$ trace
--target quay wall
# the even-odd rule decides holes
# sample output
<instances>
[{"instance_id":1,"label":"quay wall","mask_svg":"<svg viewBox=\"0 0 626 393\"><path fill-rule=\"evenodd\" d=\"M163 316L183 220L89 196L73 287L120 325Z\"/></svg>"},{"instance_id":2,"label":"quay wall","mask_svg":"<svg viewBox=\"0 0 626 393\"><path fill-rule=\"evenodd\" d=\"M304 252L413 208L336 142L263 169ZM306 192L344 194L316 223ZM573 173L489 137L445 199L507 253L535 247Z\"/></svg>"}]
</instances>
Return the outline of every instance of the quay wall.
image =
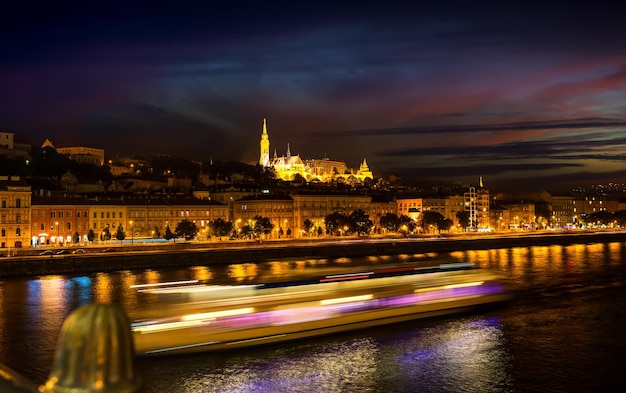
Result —
<instances>
[{"instance_id":1,"label":"quay wall","mask_svg":"<svg viewBox=\"0 0 626 393\"><path fill-rule=\"evenodd\" d=\"M216 243L186 243L173 245L120 247L115 252L103 253L101 249L87 249L87 254L78 254L43 256L38 255L41 250L25 250L16 256L0 258L0 277L35 276L65 274L85 274L108 271L170 268L240 263L252 263L276 260L293 259L356 257L379 255L388 255L434 253L444 253L467 250L499 249L504 248L595 243L626 242L626 232L602 232L598 233L572 233L537 235L478 237L470 238L429 238L389 239L370 241L343 240L339 241L226 242Z\"/></svg>"}]
</instances>

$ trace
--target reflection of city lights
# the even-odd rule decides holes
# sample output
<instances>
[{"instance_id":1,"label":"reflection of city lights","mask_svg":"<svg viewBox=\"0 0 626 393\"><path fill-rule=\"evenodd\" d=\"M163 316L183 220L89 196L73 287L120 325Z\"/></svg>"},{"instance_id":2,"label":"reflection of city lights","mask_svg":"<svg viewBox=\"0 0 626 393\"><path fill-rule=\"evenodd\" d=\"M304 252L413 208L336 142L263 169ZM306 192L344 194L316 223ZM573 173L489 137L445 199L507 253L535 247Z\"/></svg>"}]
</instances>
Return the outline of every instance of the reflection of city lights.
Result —
<instances>
[{"instance_id":1,"label":"reflection of city lights","mask_svg":"<svg viewBox=\"0 0 626 393\"><path fill-rule=\"evenodd\" d=\"M111 289L112 287L110 275L103 273L98 273L96 276L94 285L95 289L94 293L95 297L95 301L99 303L104 303L106 304L111 303Z\"/></svg>"},{"instance_id":2,"label":"reflection of city lights","mask_svg":"<svg viewBox=\"0 0 626 393\"><path fill-rule=\"evenodd\" d=\"M229 266L228 274L229 278L233 278L239 281L245 278L250 278L254 277L258 275L259 266L253 263L248 263L246 264L235 264Z\"/></svg>"},{"instance_id":3,"label":"reflection of city lights","mask_svg":"<svg viewBox=\"0 0 626 393\"><path fill-rule=\"evenodd\" d=\"M214 278L212 272L208 267L204 266L196 266L191 268L194 277L199 281L208 281Z\"/></svg>"}]
</instances>

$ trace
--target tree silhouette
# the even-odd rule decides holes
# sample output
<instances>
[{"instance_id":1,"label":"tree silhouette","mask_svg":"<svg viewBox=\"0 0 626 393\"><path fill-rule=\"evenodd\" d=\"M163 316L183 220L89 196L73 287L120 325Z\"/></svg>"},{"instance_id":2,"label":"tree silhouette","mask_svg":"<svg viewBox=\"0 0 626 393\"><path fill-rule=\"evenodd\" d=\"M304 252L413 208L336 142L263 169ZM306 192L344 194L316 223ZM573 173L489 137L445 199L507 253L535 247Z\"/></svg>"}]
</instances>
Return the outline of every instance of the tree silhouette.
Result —
<instances>
[{"instance_id":1,"label":"tree silhouette","mask_svg":"<svg viewBox=\"0 0 626 393\"><path fill-rule=\"evenodd\" d=\"M111 235L110 231L108 227L105 227L101 235L100 236L100 240L106 241L111 239Z\"/></svg>"},{"instance_id":2,"label":"tree silhouette","mask_svg":"<svg viewBox=\"0 0 626 393\"><path fill-rule=\"evenodd\" d=\"M253 217L254 224L253 229L255 236L260 237L262 234L269 235L274 227L269 218L260 216Z\"/></svg>"},{"instance_id":3,"label":"tree silhouette","mask_svg":"<svg viewBox=\"0 0 626 393\"><path fill-rule=\"evenodd\" d=\"M326 216L325 219L326 232L331 235L340 235L342 231L350 229L350 222L347 216L341 213L336 211Z\"/></svg>"},{"instance_id":4,"label":"tree silhouette","mask_svg":"<svg viewBox=\"0 0 626 393\"><path fill-rule=\"evenodd\" d=\"M453 224L452 220L444 217L441 213L434 211L425 211L423 216L423 220L424 226L429 228L432 226L436 227L437 231L440 232L443 230L449 230Z\"/></svg>"},{"instance_id":5,"label":"tree silhouette","mask_svg":"<svg viewBox=\"0 0 626 393\"><path fill-rule=\"evenodd\" d=\"M370 234L373 227L373 223L370 219L368 214L362 209L357 209L351 213L349 217L349 221L352 232L356 232L360 236L367 236Z\"/></svg>"},{"instance_id":6,"label":"tree silhouette","mask_svg":"<svg viewBox=\"0 0 626 393\"><path fill-rule=\"evenodd\" d=\"M244 238L252 238L254 234L254 231L252 226L245 224L241 229L241 236Z\"/></svg>"},{"instance_id":7,"label":"tree silhouette","mask_svg":"<svg viewBox=\"0 0 626 393\"><path fill-rule=\"evenodd\" d=\"M381 217L380 220L380 225L382 228L387 230L391 232L397 232L400 225L400 221L398 216L395 214L391 213L387 213Z\"/></svg>"},{"instance_id":8,"label":"tree silhouette","mask_svg":"<svg viewBox=\"0 0 626 393\"><path fill-rule=\"evenodd\" d=\"M307 234L308 235L310 235L310 233L312 230L314 226L313 222L309 219L306 219L303 224L304 230Z\"/></svg>"},{"instance_id":9,"label":"tree silhouette","mask_svg":"<svg viewBox=\"0 0 626 393\"><path fill-rule=\"evenodd\" d=\"M126 236L124 229L122 225L119 225L117 229L116 234L115 236L117 240L124 240Z\"/></svg>"},{"instance_id":10,"label":"tree silhouette","mask_svg":"<svg viewBox=\"0 0 626 393\"><path fill-rule=\"evenodd\" d=\"M470 221L470 217L469 212L465 211L457 211L456 216L457 220L458 218L459 223L463 229L465 231L468 226L469 228Z\"/></svg>"},{"instance_id":11,"label":"tree silhouette","mask_svg":"<svg viewBox=\"0 0 626 393\"><path fill-rule=\"evenodd\" d=\"M166 227L165 232L163 238L167 240L170 240L174 238L175 236L172 232L168 225Z\"/></svg>"},{"instance_id":12,"label":"tree silhouette","mask_svg":"<svg viewBox=\"0 0 626 393\"><path fill-rule=\"evenodd\" d=\"M402 215L399 219L399 229L401 229L405 232L413 232L418 225L416 221L406 215Z\"/></svg>"},{"instance_id":13,"label":"tree silhouette","mask_svg":"<svg viewBox=\"0 0 626 393\"><path fill-rule=\"evenodd\" d=\"M192 239L197 235L198 229L195 223L189 220L185 219L178 223L174 234L178 237L184 237L185 240L188 241Z\"/></svg>"},{"instance_id":14,"label":"tree silhouette","mask_svg":"<svg viewBox=\"0 0 626 393\"><path fill-rule=\"evenodd\" d=\"M223 220L222 218L218 218L209 224L212 235L220 237L225 236L232 231L233 227L232 222Z\"/></svg>"}]
</instances>

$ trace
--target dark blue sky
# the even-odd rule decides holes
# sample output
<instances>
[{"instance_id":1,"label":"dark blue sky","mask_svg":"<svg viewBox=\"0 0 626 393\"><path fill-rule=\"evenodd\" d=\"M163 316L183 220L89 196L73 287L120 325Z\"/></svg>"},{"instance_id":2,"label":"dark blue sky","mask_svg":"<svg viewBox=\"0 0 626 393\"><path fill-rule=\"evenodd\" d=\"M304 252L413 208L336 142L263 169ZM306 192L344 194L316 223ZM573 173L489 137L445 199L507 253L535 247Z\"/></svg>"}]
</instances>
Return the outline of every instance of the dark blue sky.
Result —
<instances>
[{"instance_id":1,"label":"dark blue sky","mask_svg":"<svg viewBox=\"0 0 626 393\"><path fill-rule=\"evenodd\" d=\"M440 2L435 5L388 3L306 2L280 7L271 2L240 2L224 4L208 2L94 3L41 2L5 8L0 26L0 129L29 137L36 145L48 138L58 145L79 144L105 148L108 153L149 155L164 153L200 159L257 161L262 119L267 118L272 150L283 155L289 142L292 153L307 158L327 157L343 160L355 168L366 157L375 175L476 182L483 175L487 187L567 188L573 184L626 182L626 24L619 8L588 3L583 6L533 2L494 5L487 2Z\"/></svg>"}]
</instances>

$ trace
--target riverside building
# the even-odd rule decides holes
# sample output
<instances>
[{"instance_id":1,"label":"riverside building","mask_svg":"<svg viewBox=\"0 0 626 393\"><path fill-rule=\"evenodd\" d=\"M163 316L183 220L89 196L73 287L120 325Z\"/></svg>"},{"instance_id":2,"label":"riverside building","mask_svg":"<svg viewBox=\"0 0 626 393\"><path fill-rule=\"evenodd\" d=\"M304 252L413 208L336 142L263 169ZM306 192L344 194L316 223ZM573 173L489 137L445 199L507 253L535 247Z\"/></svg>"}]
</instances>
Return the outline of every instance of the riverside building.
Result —
<instances>
[{"instance_id":1,"label":"riverside building","mask_svg":"<svg viewBox=\"0 0 626 393\"><path fill-rule=\"evenodd\" d=\"M0 176L0 248L21 248L28 243L30 236L30 218L31 196L31 187L22 179L18 176Z\"/></svg>"}]
</instances>

